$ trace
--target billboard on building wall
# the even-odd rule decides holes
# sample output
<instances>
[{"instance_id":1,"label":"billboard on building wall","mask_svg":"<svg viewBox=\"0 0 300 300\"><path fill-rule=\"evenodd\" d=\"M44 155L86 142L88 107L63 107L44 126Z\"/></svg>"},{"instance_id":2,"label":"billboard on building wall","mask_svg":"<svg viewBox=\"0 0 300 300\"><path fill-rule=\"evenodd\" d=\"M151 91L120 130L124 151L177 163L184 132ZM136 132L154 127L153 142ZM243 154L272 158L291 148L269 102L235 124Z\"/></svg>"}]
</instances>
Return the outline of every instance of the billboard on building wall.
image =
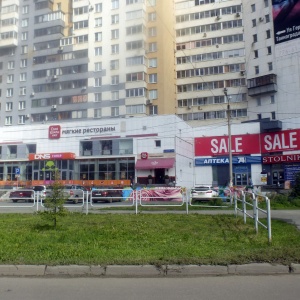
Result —
<instances>
[{"instance_id":1,"label":"billboard on building wall","mask_svg":"<svg viewBox=\"0 0 300 300\"><path fill-rule=\"evenodd\" d=\"M264 154L288 151L300 151L300 129L290 129L276 132L271 132L256 134L233 135L231 139L232 153L234 155L259 154ZM195 156L216 156L227 155L229 151L228 136L214 136L210 137L195 137Z\"/></svg>"},{"instance_id":2,"label":"billboard on building wall","mask_svg":"<svg viewBox=\"0 0 300 300\"><path fill-rule=\"evenodd\" d=\"M275 44L279 44L296 39L300 37L300 0L272 0L273 23L274 25L274 38Z\"/></svg>"}]
</instances>

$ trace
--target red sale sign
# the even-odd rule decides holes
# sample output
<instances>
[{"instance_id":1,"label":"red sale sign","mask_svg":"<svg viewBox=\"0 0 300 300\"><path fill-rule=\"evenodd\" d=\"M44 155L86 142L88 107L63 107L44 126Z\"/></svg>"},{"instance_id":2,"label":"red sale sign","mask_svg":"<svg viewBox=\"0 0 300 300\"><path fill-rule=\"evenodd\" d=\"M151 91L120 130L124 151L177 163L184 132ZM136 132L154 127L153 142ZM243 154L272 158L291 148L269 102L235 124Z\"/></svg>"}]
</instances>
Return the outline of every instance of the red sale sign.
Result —
<instances>
[{"instance_id":1,"label":"red sale sign","mask_svg":"<svg viewBox=\"0 0 300 300\"><path fill-rule=\"evenodd\" d=\"M195 156L209 156L224 155L228 155L229 151L228 136L216 136L214 137L203 137L195 138ZM247 135L235 135L231 137L231 144L232 154L238 155L253 154L260 154L260 143L259 134L249 134Z\"/></svg>"},{"instance_id":2,"label":"red sale sign","mask_svg":"<svg viewBox=\"0 0 300 300\"><path fill-rule=\"evenodd\" d=\"M261 134L261 153L279 152L284 151L291 151L300 150L300 129L295 129L293 130L285 130L278 132L265 133Z\"/></svg>"}]
</instances>

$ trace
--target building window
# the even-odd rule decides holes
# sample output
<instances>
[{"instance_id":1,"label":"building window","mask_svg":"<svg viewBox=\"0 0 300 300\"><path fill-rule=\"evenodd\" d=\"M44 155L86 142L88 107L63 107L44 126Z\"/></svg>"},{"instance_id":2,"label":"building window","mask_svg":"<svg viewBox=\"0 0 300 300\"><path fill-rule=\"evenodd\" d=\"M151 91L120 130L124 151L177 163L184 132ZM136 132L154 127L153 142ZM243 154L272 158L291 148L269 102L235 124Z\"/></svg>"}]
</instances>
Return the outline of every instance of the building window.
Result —
<instances>
[{"instance_id":1,"label":"building window","mask_svg":"<svg viewBox=\"0 0 300 300\"><path fill-rule=\"evenodd\" d=\"M148 62L149 68L156 68L157 66L157 58L149 58Z\"/></svg>"},{"instance_id":2,"label":"building window","mask_svg":"<svg viewBox=\"0 0 300 300\"><path fill-rule=\"evenodd\" d=\"M96 62L95 65L95 70L96 72L101 71L102 71L102 62Z\"/></svg>"},{"instance_id":3,"label":"building window","mask_svg":"<svg viewBox=\"0 0 300 300\"><path fill-rule=\"evenodd\" d=\"M27 73L20 73L20 81L23 82L27 80Z\"/></svg>"},{"instance_id":4,"label":"building window","mask_svg":"<svg viewBox=\"0 0 300 300\"><path fill-rule=\"evenodd\" d=\"M12 111L13 107L13 102L7 102L6 105L6 111Z\"/></svg>"},{"instance_id":5,"label":"building window","mask_svg":"<svg viewBox=\"0 0 300 300\"><path fill-rule=\"evenodd\" d=\"M119 37L119 29L113 29L115 30L111 30L111 39L118 39Z\"/></svg>"},{"instance_id":6,"label":"building window","mask_svg":"<svg viewBox=\"0 0 300 300\"><path fill-rule=\"evenodd\" d=\"M252 19L252 27L256 27L256 19Z\"/></svg>"},{"instance_id":7,"label":"building window","mask_svg":"<svg viewBox=\"0 0 300 300\"><path fill-rule=\"evenodd\" d=\"M14 82L14 75L13 74L9 74L8 76L7 74L7 83L9 84Z\"/></svg>"},{"instance_id":8,"label":"building window","mask_svg":"<svg viewBox=\"0 0 300 300\"><path fill-rule=\"evenodd\" d=\"M261 98L257 98L256 100L257 106L261 106Z\"/></svg>"},{"instance_id":9,"label":"building window","mask_svg":"<svg viewBox=\"0 0 300 300\"><path fill-rule=\"evenodd\" d=\"M111 60L110 63L110 68L111 70L115 70L119 69L119 60Z\"/></svg>"},{"instance_id":10,"label":"building window","mask_svg":"<svg viewBox=\"0 0 300 300\"><path fill-rule=\"evenodd\" d=\"M102 12L102 3L97 3L99 4L95 4L95 12L100 13Z\"/></svg>"},{"instance_id":11,"label":"building window","mask_svg":"<svg viewBox=\"0 0 300 300\"><path fill-rule=\"evenodd\" d=\"M158 106L156 105L152 105L150 106L149 107L149 115L157 115L158 113Z\"/></svg>"},{"instance_id":12,"label":"building window","mask_svg":"<svg viewBox=\"0 0 300 300\"><path fill-rule=\"evenodd\" d=\"M156 12L152 12L148 14L148 21L155 21L156 19Z\"/></svg>"},{"instance_id":13,"label":"building window","mask_svg":"<svg viewBox=\"0 0 300 300\"><path fill-rule=\"evenodd\" d=\"M149 74L149 83L157 83L157 74L156 73L154 74Z\"/></svg>"},{"instance_id":14,"label":"building window","mask_svg":"<svg viewBox=\"0 0 300 300\"><path fill-rule=\"evenodd\" d=\"M102 100L102 93L96 93L94 94L95 98L94 97L95 100L93 101L97 102L101 102Z\"/></svg>"},{"instance_id":15,"label":"building window","mask_svg":"<svg viewBox=\"0 0 300 300\"><path fill-rule=\"evenodd\" d=\"M29 5L26 5L22 7L22 14L28 14L29 10Z\"/></svg>"},{"instance_id":16,"label":"building window","mask_svg":"<svg viewBox=\"0 0 300 300\"><path fill-rule=\"evenodd\" d=\"M153 37L157 35L157 32L156 27L151 27L148 29L148 33L149 37Z\"/></svg>"},{"instance_id":17,"label":"building window","mask_svg":"<svg viewBox=\"0 0 300 300\"><path fill-rule=\"evenodd\" d=\"M116 24L119 23L119 15L117 14L113 15L111 17L111 22L112 24Z\"/></svg>"},{"instance_id":18,"label":"building window","mask_svg":"<svg viewBox=\"0 0 300 300\"><path fill-rule=\"evenodd\" d=\"M267 7L269 6L269 0L264 0L264 6Z\"/></svg>"},{"instance_id":19,"label":"building window","mask_svg":"<svg viewBox=\"0 0 300 300\"><path fill-rule=\"evenodd\" d=\"M119 75L115 75L111 76L111 85L118 85L119 83Z\"/></svg>"},{"instance_id":20,"label":"building window","mask_svg":"<svg viewBox=\"0 0 300 300\"><path fill-rule=\"evenodd\" d=\"M6 91L6 97L12 97L13 95L13 88L8 88Z\"/></svg>"},{"instance_id":21,"label":"building window","mask_svg":"<svg viewBox=\"0 0 300 300\"><path fill-rule=\"evenodd\" d=\"M99 32L95 33L95 42L99 42L102 41L102 32Z\"/></svg>"},{"instance_id":22,"label":"building window","mask_svg":"<svg viewBox=\"0 0 300 300\"><path fill-rule=\"evenodd\" d=\"M276 96L272 95L270 97L270 104L275 104L275 97Z\"/></svg>"},{"instance_id":23,"label":"building window","mask_svg":"<svg viewBox=\"0 0 300 300\"><path fill-rule=\"evenodd\" d=\"M271 71L273 70L273 66L272 62L269 62L268 65L268 70Z\"/></svg>"},{"instance_id":24,"label":"building window","mask_svg":"<svg viewBox=\"0 0 300 300\"><path fill-rule=\"evenodd\" d=\"M161 147L161 140L155 140L155 147Z\"/></svg>"},{"instance_id":25,"label":"building window","mask_svg":"<svg viewBox=\"0 0 300 300\"><path fill-rule=\"evenodd\" d=\"M271 38L271 32L272 31L268 30L266 32L266 37L267 39Z\"/></svg>"},{"instance_id":26,"label":"building window","mask_svg":"<svg viewBox=\"0 0 300 300\"><path fill-rule=\"evenodd\" d=\"M23 19L21 22L21 27L22 27L25 28L23 27L28 27L29 21L29 19Z\"/></svg>"},{"instance_id":27,"label":"building window","mask_svg":"<svg viewBox=\"0 0 300 300\"><path fill-rule=\"evenodd\" d=\"M271 112L271 119L274 120L276 119L276 113L275 112Z\"/></svg>"},{"instance_id":28,"label":"building window","mask_svg":"<svg viewBox=\"0 0 300 300\"><path fill-rule=\"evenodd\" d=\"M19 115L18 118L18 124L25 124L26 116L24 115Z\"/></svg>"},{"instance_id":29,"label":"building window","mask_svg":"<svg viewBox=\"0 0 300 300\"><path fill-rule=\"evenodd\" d=\"M258 50L254 50L254 58L258 58Z\"/></svg>"},{"instance_id":30,"label":"building window","mask_svg":"<svg viewBox=\"0 0 300 300\"><path fill-rule=\"evenodd\" d=\"M255 12L256 11L255 4L252 4L251 7L251 12Z\"/></svg>"},{"instance_id":31,"label":"building window","mask_svg":"<svg viewBox=\"0 0 300 300\"><path fill-rule=\"evenodd\" d=\"M99 56L102 55L102 47L96 47L95 50L95 56Z\"/></svg>"},{"instance_id":32,"label":"building window","mask_svg":"<svg viewBox=\"0 0 300 300\"><path fill-rule=\"evenodd\" d=\"M111 53L114 54L118 54L119 52L119 44L113 44L115 45L111 45Z\"/></svg>"},{"instance_id":33,"label":"building window","mask_svg":"<svg viewBox=\"0 0 300 300\"><path fill-rule=\"evenodd\" d=\"M12 116L6 116L5 119L5 125L12 125Z\"/></svg>"},{"instance_id":34,"label":"building window","mask_svg":"<svg viewBox=\"0 0 300 300\"><path fill-rule=\"evenodd\" d=\"M27 59L21 59L20 64L20 68L24 68L27 67Z\"/></svg>"},{"instance_id":35,"label":"building window","mask_svg":"<svg viewBox=\"0 0 300 300\"><path fill-rule=\"evenodd\" d=\"M28 46L26 45L22 46L21 47L21 54L27 54L28 52Z\"/></svg>"},{"instance_id":36,"label":"building window","mask_svg":"<svg viewBox=\"0 0 300 300\"><path fill-rule=\"evenodd\" d=\"M26 102L24 101L19 101L18 109L20 110L24 110L26 107Z\"/></svg>"},{"instance_id":37,"label":"building window","mask_svg":"<svg viewBox=\"0 0 300 300\"><path fill-rule=\"evenodd\" d=\"M114 117L119 116L119 107L111 107L111 116Z\"/></svg>"},{"instance_id":38,"label":"building window","mask_svg":"<svg viewBox=\"0 0 300 300\"><path fill-rule=\"evenodd\" d=\"M102 109L100 108L98 109L94 109L94 118L101 118L102 116Z\"/></svg>"},{"instance_id":39,"label":"building window","mask_svg":"<svg viewBox=\"0 0 300 300\"><path fill-rule=\"evenodd\" d=\"M157 50L157 43L155 42L151 43L149 43L149 49L148 47L149 52L156 52Z\"/></svg>"},{"instance_id":40,"label":"building window","mask_svg":"<svg viewBox=\"0 0 300 300\"><path fill-rule=\"evenodd\" d=\"M267 48L267 54L270 55L272 54L272 48L273 47L269 46Z\"/></svg>"},{"instance_id":41,"label":"building window","mask_svg":"<svg viewBox=\"0 0 300 300\"><path fill-rule=\"evenodd\" d=\"M114 101L119 100L119 91L112 91L111 94L111 100Z\"/></svg>"},{"instance_id":42,"label":"building window","mask_svg":"<svg viewBox=\"0 0 300 300\"><path fill-rule=\"evenodd\" d=\"M149 99L151 100L159 98L158 97L158 92L155 88L155 90L149 90Z\"/></svg>"},{"instance_id":43,"label":"building window","mask_svg":"<svg viewBox=\"0 0 300 300\"><path fill-rule=\"evenodd\" d=\"M270 21L270 16L268 13L266 16L265 14L265 19L266 23L269 23Z\"/></svg>"},{"instance_id":44,"label":"building window","mask_svg":"<svg viewBox=\"0 0 300 300\"><path fill-rule=\"evenodd\" d=\"M102 84L102 79L100 76L99 78L95 78L95 87L100 87Z\"/></svg>"},{"instance_id":45,"label":"building window","mask_svg":"<svg viewBox=\"0 0 300 300\"><path fill-rule=\"evenodd\" d=\"M28 38L28 32L22 32L21 36L21 40L24 41L26 41Z\"/></svg>"},{"instance_id":46,"label":"building window","mask_svg":"<svg viewBox=\"0 0 300 300\"><path fill-rule=\"evenodd\" d=\"M257 34L254 34L253 37L253 43L256 43L257 41Z\"/></svg>"},{"instance_id":47,"label":"building window","mask_svg":"<svg viewBox=\"0 0 300 300\"><path fill-rule=\"evenodd\" d=\"M26 87L20 87L19 91L19 95L21 96L25 96L26 94Z\"/></svg>"},{"instance_id":48,"label":"building window","mask_svg":"<svg viewBox=\"0 0 300 300\"><path fill-rule=\"evenodd\" d=\"M112 5L112 9L118 9L119 7L119 0L113 0L111 1Z\"/></svg>"},{"instance_id":49,"label":"building window","mask_svg":"<svg viewBox=\"0 0 300 300\"><path fill-rule=\"evenodd\" d=\"M95 27L101 27L102 25L102 17L98 18L96 18L95 21Z\"/></svg>"},{"instance_id":50,"label":"building window","mask_svg":"<svg viewBox=\"0 0 300 300\"><path fill-rule=\"evenodd\" d=\"M15 68L15 62L13 61L9 61L8 64L8 69L10 69L10 70Z\"/></svg>"},{"instance_id":51,"label":"building window","mask_svg":"<svg viewBox=\"0 0 300 300\"><path fill-rule=\"evenodd\" d=\"M261 114L257 114L257 118L258 120L262 119L262 115Z\"/></svg>"},{"instance_id":52,"label":"building window","mask_svg":"<svg viewBox=\"0 0 300 300\"><path fill-rule=\"evenodd\" d=\"M259 66L255 66L254 68L255 70L255 74L259 74Z\"/></svg>"}]
</instances>

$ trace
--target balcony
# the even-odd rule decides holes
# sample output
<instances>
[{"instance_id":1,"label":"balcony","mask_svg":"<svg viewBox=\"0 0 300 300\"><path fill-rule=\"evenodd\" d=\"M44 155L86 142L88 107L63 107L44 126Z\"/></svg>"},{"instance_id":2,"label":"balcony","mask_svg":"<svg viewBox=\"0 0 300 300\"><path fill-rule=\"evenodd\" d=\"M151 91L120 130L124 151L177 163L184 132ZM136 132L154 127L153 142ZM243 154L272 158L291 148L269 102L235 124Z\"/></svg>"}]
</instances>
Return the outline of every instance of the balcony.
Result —
<instances>
[{"instance_id":1,"label":"balcony","mask_svg":"<svg viewBox=\"0 0 300 300\"><path fill-rule=\"evenodd\" d=\"M18 40L17 35L18 35L17 31L3 32L0 31L0 48L14 47L18 46Z\"/></svg>"},{"instance_id":2,"label":"balcony","mask_svg":"<svg viewBox=\"0 0 300 300\"><path fill-rule=\"evenodd\" d=\"M251 96L255 96L264 94L277 92L277 75L275 74L271 74L263 76L262 76L250 79L247 80L248 90L248 95Z\"/></svg>"}]
</instances>

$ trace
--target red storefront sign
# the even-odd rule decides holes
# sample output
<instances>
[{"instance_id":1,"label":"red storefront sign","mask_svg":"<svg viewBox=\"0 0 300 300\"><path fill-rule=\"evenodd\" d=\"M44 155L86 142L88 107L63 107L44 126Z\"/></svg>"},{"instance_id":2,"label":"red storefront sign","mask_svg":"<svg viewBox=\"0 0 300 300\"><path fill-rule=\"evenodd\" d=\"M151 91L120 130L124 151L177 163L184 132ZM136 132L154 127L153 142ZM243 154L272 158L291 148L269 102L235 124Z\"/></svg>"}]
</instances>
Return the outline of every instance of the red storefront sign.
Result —
<instances>
[{"instance_id":1,"label":"red storefront sign","mask_svg":"<svg viewBox=\"0 0 300 300\"><path fill-rule=\"evenodd\" d=\"M195 138L195 156L208 156L225 155L229 153L228 136L217 136L213 137L203 137ZM246 135L236 135L231 137L232 153L236 155L243 154L243 155L248 154L260 154L259 138L259 134L248 134Z\"/></svg>"},{"instance_id":2,"label":"red storefront sign","mask_svg":"<svg viewBox=\"0 0 300 300\"><path fill-rule=\"evenodd\" d=\"M300 129L295 129L293 130L284 130L279 132L265 133L261 134L261 153L279 152L284 151L291 151L300 150Z\"/></svg>"},{"instance_id":3,"label":"red storefront sign","mask_svg":"<svg viewBox=\"0 0 300 300\"><path fill-rule=\"evenodd\" d=\"M48 138L51 139L59 139L61 136L61 126L59 125L51 125L50 127L49 125Z\"/></svg>"},{"instance_id":4,"label":"red storefront sign","mask_svg":"<svg viewBox=\"0 0 300 300\"><path fill-rule=\"evenodd\" d=\"M29 154L29 161L40 160L64 160L71 159L71 160L75 159L75 155L74 153L66 152L64 153L45 153L33 154Z\"/></svg>"},{"instance_id":5,"label":"red storefront sign","mask_svg":"<svg viewBox=\"0 0 300 300\"><path fill-rule=\"evenodd\" d=\"M262 160L262 163L265 164L274 164L287 163L300 162L300 154L292 154L288 155L276 155L264 156Z\"/></svg>"}]
</instances>

